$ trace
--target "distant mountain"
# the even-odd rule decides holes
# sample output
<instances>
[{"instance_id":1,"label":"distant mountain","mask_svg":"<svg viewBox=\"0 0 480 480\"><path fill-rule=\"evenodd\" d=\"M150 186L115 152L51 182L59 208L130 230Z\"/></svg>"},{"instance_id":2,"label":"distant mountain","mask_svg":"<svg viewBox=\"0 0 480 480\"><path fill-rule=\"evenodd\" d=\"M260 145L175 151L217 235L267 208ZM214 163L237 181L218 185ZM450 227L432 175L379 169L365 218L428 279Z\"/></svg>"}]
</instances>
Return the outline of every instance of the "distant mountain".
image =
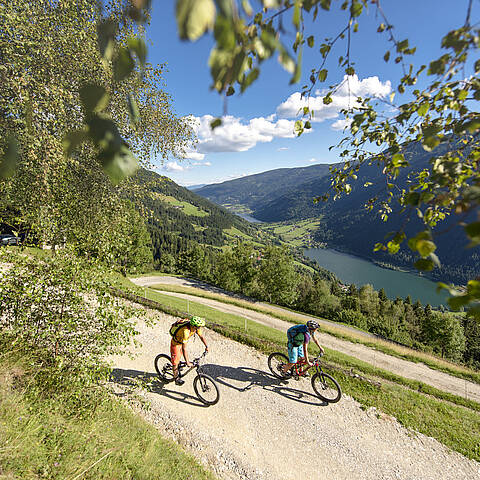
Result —
<instances>
[{"instance_id":1,"label":"distant mountain","mask_svg":"<svg viewBox=\"0 0 480 480\"><path fill-rule=\"evenodd\" d=\"M186 186L187 189L191 191L194 191L199 189L209 184L200 184L196 185Z\"/></svg>"},{"instance_id":2,"label":"distant mountain","mask_svg":"<svg viewBox=\"0 0 480 480\"><path fill-rule=\"evenodd\" d=\"M314 235L314 240L325 243L331 247L397 267L412 268L414 255L406 246L395 256L380 252L373 253L373 247L376 242L382 241L389 232L396 231L404 227L409 235L425 228L415 214L408 216L397 211L392 214L387 222L383 222L379 215L365 210L364 206L371 197L376 196L381 200L386 198L385 177L376 165L362 167L358 173L358 179L352 182L352 192L336 201L314 203L314 199L330 189L329 165L316 165L311 167L272 170L221 184L204 187L196 192L232 209L248 207L250 215L265 222L283 222L294 223L304 219L321 218L321 223ZM434 234L442 267L433 271L431 276L460 283L480 275L480 248L469 249L462 227L455 226L459 219L452 215L439 225ZM431 153L425 152L420 144L410 144L404 152L412 167L402 170L398 181L399 187L408 188L408 174L427 167ZM373 184L367 188L363 187L366 181Z\"/></svg>"},{"instance_id":3,"label":"distant mountain","mask_svg":"<svg viewBox=\"0 0 480 480\"><path fill-rule=\"evenodd\" d=\"M252 211L258 208L280 196L287 190L296 187L307 179L318 179L326 176L329 172L329 165L323 164L304 167L278 169L232 180L217 184L208 185L195 191L195 193L204 197L215 203L237 211L243 209L248 211Z\"/></svg>"}]
</instances>

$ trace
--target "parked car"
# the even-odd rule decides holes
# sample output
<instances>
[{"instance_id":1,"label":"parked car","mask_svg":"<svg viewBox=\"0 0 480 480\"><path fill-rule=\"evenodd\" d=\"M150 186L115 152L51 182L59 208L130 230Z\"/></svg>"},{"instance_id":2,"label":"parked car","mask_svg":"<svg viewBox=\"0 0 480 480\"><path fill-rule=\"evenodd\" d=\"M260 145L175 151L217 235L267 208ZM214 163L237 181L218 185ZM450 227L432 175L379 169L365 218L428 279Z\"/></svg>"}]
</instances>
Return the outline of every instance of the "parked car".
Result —
<instances>
[{"instance_id":1,"label":"parked car","mask_svg":"<svg viewBox=\"0 0 480 480\"><path fill-rule=\"evenodd\" d=\"M20 238L14 235L10 234L0 234L0 245L4 246L11 245L19 245L20 243Z\"/></svg>"}]
</instances>

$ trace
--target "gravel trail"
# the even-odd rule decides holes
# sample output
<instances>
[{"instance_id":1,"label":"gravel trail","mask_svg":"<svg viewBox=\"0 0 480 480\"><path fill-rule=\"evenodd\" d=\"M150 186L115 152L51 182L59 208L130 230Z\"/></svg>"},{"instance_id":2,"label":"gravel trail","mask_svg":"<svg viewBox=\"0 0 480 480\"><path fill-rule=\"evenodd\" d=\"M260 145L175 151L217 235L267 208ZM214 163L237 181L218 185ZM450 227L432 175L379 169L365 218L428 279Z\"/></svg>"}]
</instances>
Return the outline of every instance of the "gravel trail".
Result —
<instances>
[{"instance_id":1,"label":"gravel trail","mask_svg":"<svg viewBox=\"0 0 480 480\"><path fill-rule=\"evenodd\" d=\"M410 379L417 380L443 391L458 395L480 403L480 385L476 383L452 376L437 370L432 369L423 363L415 363L377 351L361 344L347 341L321 332L318 337L321 345L349 355L383 369ZM244 308L214 300L181 293L161 292L164 294L186 299L209 306L226 313L232 313L280 330L285 331L290 327L290 323L268 315ZM174 285L189 285L187 280L175 277L144 277L131 280L139 285L153 285L167 282Z\"/></svg>"},{"instance_id":2,"label":"gravel trail","mask_svg":"<svg viewBox=\"0 0 480 480\"><path fill-rule=\"evenodd\" d=\"M232 480L318 480L327 478L331 480L361 479L390 480L480 480L480 464L450 450L435 440L420 434L415 434L404 428L393 418L371 409L365 411L351 398L345 395L338 404L325 405L314 395L309 380L282 382L269 375L265 356L251 348L206 330L211 352L206 358L205 371L217 379L221 390L221 397L217 406L205 407L198 401L192 387L194 372L185 377L186 383L181 387L154 381L150 392L143 393L151 406L147 409L139 409L142 415L162 432L184 446L221 479ZM120 392L135 378L154 374L153 361L158 352L168 352L170 337L167 330L175 318L150 310L146 311L159 321L154 328L146 326L143 320L139 320L140 340L142 347L132 348L137 357L122 356L113 358L116 387ZM203 344L197 339L188 343L192 357L203 352Z\"/></svg>"}]
</instances>

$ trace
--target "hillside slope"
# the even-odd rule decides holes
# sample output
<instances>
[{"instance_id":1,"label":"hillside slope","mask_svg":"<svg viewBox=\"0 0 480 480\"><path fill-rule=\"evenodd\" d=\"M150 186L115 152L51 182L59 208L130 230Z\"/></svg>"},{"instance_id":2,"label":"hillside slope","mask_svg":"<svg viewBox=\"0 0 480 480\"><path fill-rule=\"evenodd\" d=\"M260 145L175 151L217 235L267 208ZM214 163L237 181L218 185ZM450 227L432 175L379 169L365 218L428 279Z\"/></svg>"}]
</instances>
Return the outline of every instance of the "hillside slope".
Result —
<instances>
[{"instance_id":1,"label":"hillside slope","mask_svg":"<svg viewBox=\"0 0 480 480\"><path fill-rule=\"evenodd\" d=\"M358 173L358 179L352 183L352 192L335 201L314 203L314 199L329 191L330 181L327 165L319 165L314 171L310 168L275 170L218 185L214 185L198 190L200 194L210 194L212 200L219 203L232 202L231 209L238 205L248 205L252 216L265 222L286 222L291 224L308 219L322 219L312 236L312 241L379 262L405 268L412 268L415 257L405 245L396 256L372 251L375 243L382 241L388 233L404 228L407 234L413 234L425 228L413 210L401 213L398 205L393 205L394 211L386 223L376 213L366 211L364 207L371 197L378 197L379 201L385 200L387 193L385 178L377 165L364 165ZM461 284L480 275L480 247L467 248L467 240L462 227L456 226L457 222L470 220L451 215L433 232L442 266L432 271L431 277ZM420 171L427 167L432 154L424 151L420 145L413 143L406 148L405 156L412 166L402 170L397 182L399 188L408 188L411 171ZM255 181L259 177L263 191L260 195ZM290 178L290 182L276 183L280 173L283 179ZM250 187L253 201L247 200ZM470 216L473 220L477 212L470 212ZM363 187L366 182L372 183L369 188ZM437 153L448 148L442 145ZM293 171L289 178L288 170Z\"/></svg>"},{"instance_id":2,"label":"hillside slope","mask_svg":"<svg viewBox=\"0 0 480 480\"><path fill-rule=\"evenodd\" d=\"M263 243L267 239L273 242L277 241L272 237L251 224L186 188L180 186L168 178L153 172L141 169L134 178L133 182L141 186L138 201L143 207L149 232L152 240L154 256L156 260L166 253L177 256L182 252L196 246L216 248L232 243L237 239Z\"/></svg>"}]
</instances>

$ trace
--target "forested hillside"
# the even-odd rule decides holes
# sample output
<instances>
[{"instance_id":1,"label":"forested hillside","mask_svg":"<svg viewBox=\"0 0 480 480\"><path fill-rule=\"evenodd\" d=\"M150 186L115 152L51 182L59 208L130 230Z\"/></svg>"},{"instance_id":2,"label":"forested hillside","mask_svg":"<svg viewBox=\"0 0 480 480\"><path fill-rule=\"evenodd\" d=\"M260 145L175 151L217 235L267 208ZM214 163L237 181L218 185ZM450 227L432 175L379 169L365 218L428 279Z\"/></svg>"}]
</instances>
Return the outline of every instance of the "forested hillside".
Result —
<instances>
[{"instance_id":1,"label":"forested hillside","mask_svg":"<svg viewBox=\"0 0 480 480\"><path fill-rule=\"evenodd\" d=\"M200 255L212 256L214 252L225 245L232 244L239 240L263 244L267 241L271 243L279 243L278 239L264 232L246 221L185 188L180 186L168 178L142 168L132 180L133 184L141 185L137 200L143 211L151 238L154 260L156 268L166 271L181 271L180 265L185 261L185 257L195 251Z\"/></svg>"}]
</instances>

